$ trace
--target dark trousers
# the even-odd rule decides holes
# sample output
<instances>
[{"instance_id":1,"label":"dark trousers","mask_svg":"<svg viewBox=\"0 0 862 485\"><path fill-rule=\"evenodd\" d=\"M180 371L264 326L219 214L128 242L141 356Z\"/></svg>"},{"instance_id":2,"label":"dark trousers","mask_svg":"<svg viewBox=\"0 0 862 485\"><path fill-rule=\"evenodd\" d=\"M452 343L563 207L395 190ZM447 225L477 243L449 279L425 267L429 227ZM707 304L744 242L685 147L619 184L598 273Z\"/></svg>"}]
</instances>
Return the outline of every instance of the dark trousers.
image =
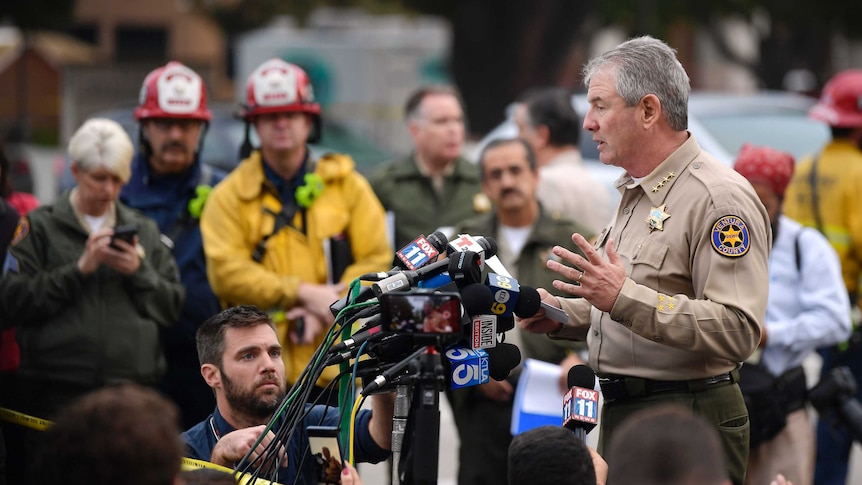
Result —
<instances>
[{"instance_id":1,"label":"dark trousers","mask_svg":"<svg viewBox=\"0 0 862 485\"><path fill-rule=\"evenodd\" d=\"M486 399L475 387L457 390L447 390L447 396L452 407L460 442L458 480L458 485L491 485L506 484L508 480L507 471L508 447L512 440L510 429L513 402L501 403Z\"/></svg>"},{"instance_id":2,"label":"dark trousers","mask_svg":"<svg viewBox=\"0 0 862 485\"><path fill-rule=\"evenodd\" d=\"M817 435L814 483L818 485L845 485L848 473L850 454L853 443L853 437L843 423L830 413L819 417L817 425ZM854 398L862 401L862 346L856 346L841 353L836 346L819 351L823 361L821 377L826 376L834 367L844 365L848 366L854 377L860 385Z\"/></svg>"},{"instance_id":3,"label":"dark trousers","mask_svg":"<svg viewBox=\"0 0 862 485\"><path fill-rule=\"evenodd\" d=\"M649 409L662 404L676 404L702 416L717 429L722 443L729 474L734 484L739 485L743 484L748 459L749 441L749 425L747 409L737 384L712 387L700 392L666 392L639 398L619 400L611 403L605 402L602 410L600 436L598 451L603 456L614 432L625 419L641 410Z\"/></svg>"}]
</instances>

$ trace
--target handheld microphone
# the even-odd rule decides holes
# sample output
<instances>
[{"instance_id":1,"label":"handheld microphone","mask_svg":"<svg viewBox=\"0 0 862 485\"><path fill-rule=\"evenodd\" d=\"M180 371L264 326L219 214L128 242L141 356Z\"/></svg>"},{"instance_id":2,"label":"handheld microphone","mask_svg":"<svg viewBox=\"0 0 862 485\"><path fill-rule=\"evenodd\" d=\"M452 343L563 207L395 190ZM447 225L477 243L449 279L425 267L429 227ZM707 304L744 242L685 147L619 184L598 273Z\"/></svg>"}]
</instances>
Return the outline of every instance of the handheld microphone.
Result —
<instances>
[{"instance_id":1,"label":"handheld microphone","mask_svg":"<svg viewBox=\"0 0 862 485\"><path fill-rule=\"evenodd\" d=\"M383 329L380 325L381 315L378 313L365 322L365 329L353 334L348 338L339 343L334 345L330 348L330 352L339 352L346 349L356 347L360 345Z\"/></svg>"},{"instance_id":2,"label":"handheld microphone","mask_svg":"<svg viewBox=\"0 0 862 485\"><path fill-rule=\"evenodd\" d=\"M488 273L487 285L491 289L494 301L491 306L491 313L503 317L511 317L515 315L522 318L529 318L539 311L541 299L536 289L528 286L521 286L515 278L505 276L494 273Z\"/></svg>"},{"instance_id":3,"label":"handheld microphone","mask_svg":"<svg viewBox=\"0 0 862 485\"><path fill-rule=\"evenodd\" d=\"M379 281L403 271L414 271L432 263L438 255L445 251L448 241L445 235L441 231L436 231L428 236L421 235L406 245L396 252L393 262L393 267L390 271L386 272L369 273L361 275L359 279L365 281Z\"/></svg>"},{"instance_id":4,"label":"handheld microphone","mask_svg":"<svg viewBox=\"0 0 862 485\"><path fill-rule=\"evenodd\" d=\"M452 253L457 252L472 251L482 255L485 259L496 255L498 247L495 239L488 237L474 237L468 234L460 234L457 239L448 242L447 253L450 257Z\"/></svg>"},{"instance_id":5,"label":"handheld microphone","mask_svg":"<svg viewBox=\"0 0 862 485\"><path fill-rule=\"evenodd\" d=\"M517 345L505 343L498 343L494 348L490 348L485 351L489 354L490 363L489 374L492 379L499 381L506 379L511 371L521 363L521 353Z\"/></svg>"},{"instance_id":6,"label":"handheld microphone","mask_svg":"<svg viewBox=\"0 0 862 485\"><path fill-rule=\"evenodd\" d=\"M449 258L445 258L413 271L400 271L375 283L371 286L373 290L378 297L382 294L392 291L404 291L408 290L418 282L435 276L447 270L449 266Z\"/></svg>"},{"instance_id":7,"label":"handheld microphone","mask_svg":"<svg viewBox=\"0 0 862 485\"><path fill-rule=\"evenodd\" d=\"M598 391L594 390L595 384L595 372L587 366L582 364L573 366L568 372L567 383L570 388L564 396L563 405L563 427L573 431L578 438L586 443L586 434L596 426L598 415Z\"/></svg>"},{"instance_id":8,"label":"handheld microphone","mask_svg":"<svg viewBox=\"0 0 862 485\"><path fill-rule=\"evenodd\" d=\"M441 231L436 231L426 237L421 235L396 252L393 264L393 271L399 270L415 270L428 264L442 252L445 250L448 243L446 236Z\"/></svg>"}]
</instances>

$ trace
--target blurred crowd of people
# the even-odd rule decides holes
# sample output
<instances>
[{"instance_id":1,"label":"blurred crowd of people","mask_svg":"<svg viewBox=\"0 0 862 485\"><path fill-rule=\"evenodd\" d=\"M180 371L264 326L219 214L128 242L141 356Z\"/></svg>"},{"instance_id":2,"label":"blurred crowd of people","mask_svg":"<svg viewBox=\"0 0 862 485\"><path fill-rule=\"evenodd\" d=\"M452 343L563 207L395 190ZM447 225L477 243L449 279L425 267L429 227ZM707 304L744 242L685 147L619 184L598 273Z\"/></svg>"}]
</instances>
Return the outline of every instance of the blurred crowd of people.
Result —
<instances>
[{"instance_id":1,"label":"blurred crowd of people","mask_svg":"<svg viewBox=\"0 0 862 485\"><path fill-rule=\"evenodd\" d=\"M604 399L598 449L590 449L562 427L536 428L513 438L510 427L518 369L508 379L448 392L460 439L458 483L462 485L540 483L845 484L853 436L839 412L820 414L816 427L809 418L804 360L820 352L824 375L839 365L862 377L862 338L857 330L862 244L862 70L844 71L831 79L810 115L831 125L833 141L802 162L771 147L745 145L730 168L703 151L686 128L690 81L672 48L652 37L639 37L592 59L583 69L589 112L576 114L566 89L531 89L516 102L517 137L490 141L474 164L464 158L465 121L459 93L450 86L421 86L406 100L404 118L413 149L406 157L384 163L366 180L348 154L327 153L315 159L307 145L322 138L322 110L306 71L277 58L262 63L247 79L241 114L247 127L239 165L228 174L200 162L211 114L202 77L175 60L153 70L143 81L135 116L140 128L134 142L116 121L89 118L72 135L67 149L76 186L45 207L8 185L8 160L0 154L0 250L5 257L0 292L0 408L0 485L42 482L172 484L233 483L230 474L209 470L179 471L182 456L230 467L276 437L266 427L291 385L298 381L335 320L329 308L361 274L390 271L395 249L432 230L494 237L501 262L521 284L536 287L545 303L567 311L569 322L552 321L544 312L500 323L524 356L560 365L560 389L570 366L586 363L597 373ZM378 462L389 458L394 398L384 392L356 420L357 461ZM578 148L581 123L598 143L601 162L626 170L615 185L622 197L616 209L582 162ZM281 483L316 483L304 429L277 448ZM308 404L339 405L334 365L321 376ZM305 421L338 425L337 416L315 405ZM355 467L345 463L340 483L360 483Z\"/></svg>"}]
</instances>

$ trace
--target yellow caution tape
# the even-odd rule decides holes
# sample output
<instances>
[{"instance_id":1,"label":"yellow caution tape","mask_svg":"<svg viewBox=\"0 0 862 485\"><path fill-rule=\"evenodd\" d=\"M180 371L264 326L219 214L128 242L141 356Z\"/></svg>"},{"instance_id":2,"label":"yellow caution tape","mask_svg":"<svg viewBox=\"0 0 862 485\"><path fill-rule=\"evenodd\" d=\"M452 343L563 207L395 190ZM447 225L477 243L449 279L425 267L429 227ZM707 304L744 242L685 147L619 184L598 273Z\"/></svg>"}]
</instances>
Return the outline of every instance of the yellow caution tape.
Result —
<instances>
[{"instance_id":1,"label":"yellow caution tape","mask_svg":"<svg viewBox=\"0 0 862 485\"><path fill-rule=\"evenodd\" d=\"M193 470L201 468L208 468L217 470L232 474L235 472L233 470L223 466L206 461L183 457L181 468L183 470ZM252 482L252 478L248 474L244 474L239 478L238 485L247 485L251 484L256 485L281 485L281 484L258 478Z\"/></svg>"},{"instance_id":2,"label":"yellow caution tape","mask_svg":"<svg viewBox=\"0 0 862 485\"><path fill-rule=\"evenodd\" d=\"M54 424L50 421L35 417L22 413L5 408L0 407L0 419L9 422L40 431L44 431Z\"/></svg>"}]
</instances>

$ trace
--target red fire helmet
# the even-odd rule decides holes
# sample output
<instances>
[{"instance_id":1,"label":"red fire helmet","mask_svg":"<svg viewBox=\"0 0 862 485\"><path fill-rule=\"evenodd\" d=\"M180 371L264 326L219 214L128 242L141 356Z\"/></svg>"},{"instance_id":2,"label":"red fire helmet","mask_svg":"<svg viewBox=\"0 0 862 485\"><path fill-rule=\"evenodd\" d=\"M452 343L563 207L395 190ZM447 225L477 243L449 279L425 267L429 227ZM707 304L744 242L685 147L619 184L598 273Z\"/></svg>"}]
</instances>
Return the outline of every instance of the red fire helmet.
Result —
<instances>
[{"instance_id":1,"label":"red fire helmet","mask_svg":"<svg viewBox=\"0 0 862 485\"><path fill-rule=\"evenodd\" d=\"M208 110L205 88L202 78L187 66L175 61L170 62L150 72L145 79L142 85L139 97L139 104L134 112L134 117L137 121L153 118L177 118L198 120L208 122L212 119L212 113Z\"/></svg>"}]
</instances>

